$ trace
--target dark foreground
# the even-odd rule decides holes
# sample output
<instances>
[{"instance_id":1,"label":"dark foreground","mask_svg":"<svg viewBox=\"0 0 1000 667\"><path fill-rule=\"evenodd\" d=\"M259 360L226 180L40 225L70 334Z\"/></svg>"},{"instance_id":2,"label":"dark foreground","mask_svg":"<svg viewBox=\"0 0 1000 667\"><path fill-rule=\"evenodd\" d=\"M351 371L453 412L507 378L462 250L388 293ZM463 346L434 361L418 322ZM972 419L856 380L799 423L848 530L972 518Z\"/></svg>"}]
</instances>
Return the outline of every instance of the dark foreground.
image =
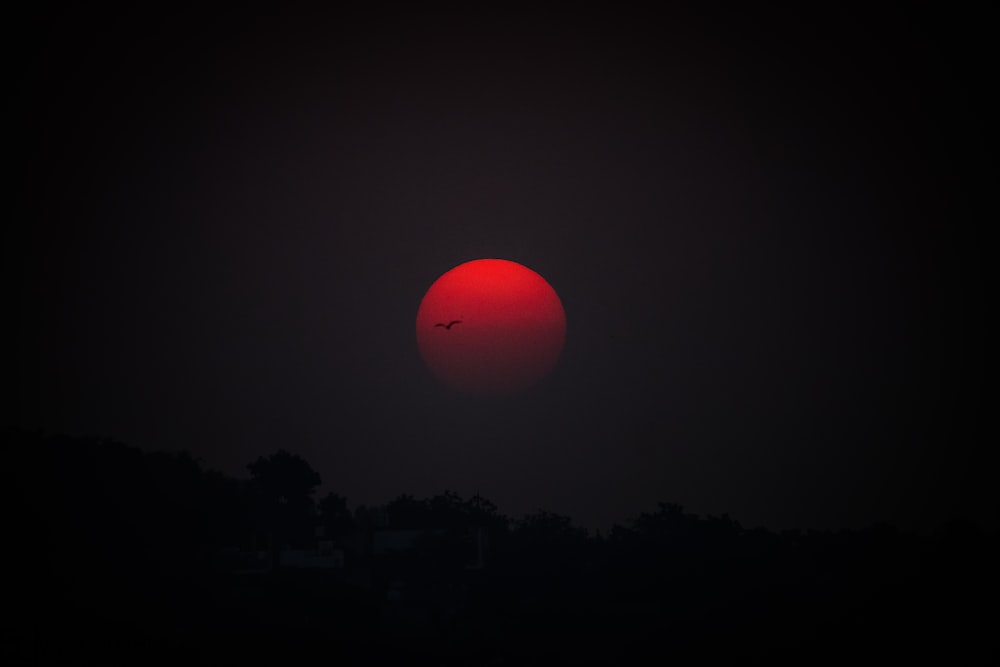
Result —
<instances>
[{"instance_id":1,"label":"dark foreground","mask_svg":"<svg viewBox=\"0 0 1000 667\"><path fill-rule=\"evenodd\" d=\"M564 517L543 513L510 522L483 498L465 500L448 493L424 501L402 496L381 508L347 510L334 498L290 510L297 502L290 486L271 504L265 467L258 467L249 483L206 472L184 456L143 454L122 445L17 434L5 437L17 477L6 542L11 561L4 571L8 625L4 651L22 663L307 663L369 665L635 665L711 659L808 664L848 660L935 658L963 665L989 646L996 627L997 536L958 522L927 537L903 533L882 525L861 531L777 533L745 529L727 518L697 517L667 503L602 537L589 537Z\"/></svg>"}]
</instances>

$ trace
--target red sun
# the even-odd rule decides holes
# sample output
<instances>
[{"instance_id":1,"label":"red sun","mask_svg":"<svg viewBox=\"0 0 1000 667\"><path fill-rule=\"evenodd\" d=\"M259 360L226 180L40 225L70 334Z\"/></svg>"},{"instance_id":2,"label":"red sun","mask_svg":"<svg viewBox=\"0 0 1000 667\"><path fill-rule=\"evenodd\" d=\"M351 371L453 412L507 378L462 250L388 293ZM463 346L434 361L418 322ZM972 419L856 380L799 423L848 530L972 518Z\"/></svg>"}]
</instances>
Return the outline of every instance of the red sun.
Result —
<instances>
[{"instance_id":1,"label":"red sun","mask_svg":"<svg viewBox=\"0 0 1000 667\"><path fill-rule=\"evenodd\" d=\"M464 263L445 273L431 285L420 304L416 320L417 343L422 357L436 376L456 389L475 394L510 394L526 389L546 376L556 364L565 340L566 322L563 306L554 289L539 274L516 262L497 259L482 259Z\"/></svg>"}]
</instances>

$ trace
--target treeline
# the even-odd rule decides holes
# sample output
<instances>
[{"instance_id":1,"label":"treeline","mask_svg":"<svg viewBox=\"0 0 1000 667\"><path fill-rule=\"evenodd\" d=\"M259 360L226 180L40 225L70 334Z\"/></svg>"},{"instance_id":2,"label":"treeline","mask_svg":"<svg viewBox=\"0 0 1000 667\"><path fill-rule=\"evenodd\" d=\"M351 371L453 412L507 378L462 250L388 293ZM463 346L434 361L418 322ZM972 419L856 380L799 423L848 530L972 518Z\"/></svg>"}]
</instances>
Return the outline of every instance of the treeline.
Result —
<instances>
[{"instance_id":1,"label":"treeline","mask_svg":"<svg viewBox=\"0 0 1000 667\"><path fill-rule=\"evenodd\" d=\"M315 499L321 478L303 458L282 450L248 463L248 479L235 479L207 469L188 453L148 453L108 440L10 432L4 434L7 483L16 492L5 527L10 579L32 583L20 598L20 644L36 651L50 627L101 656L101 628L117 628L136 644L189 649L211 642L221 654L255 656L265 642L278 654L339 646L342 662L361 664L386 647L387 613L424 605L418 634L434 644L421 655L434 664L449 664L444 646L454 648L455 664L477 664L475 655L494 664L639 664L645 656L690 653L734 657L817 651L840 656L861 646L878 646L885 655L965 654L993 632L990 618L973 610L995 604L997 536L958 522L929 537L902 532L884 524L851 531L774 531L745 528L727 516L702 518L666 502L603 535L590 535L568 517L543 511L512 519L485 498L446 492L422 499L403 494L378 507L349 507L347 499L334 493ZM312 578L275 567L270 576L250 580L230 576L228 556L235 550L269 552L276 567L281 548L314 549L319 539L332 540L346 551L348 568L368 568L365 587L322 574ZM428 532L412 549L378 556L370 549L372 533L385 529ZM384 659L418 665L413 652L398 648Z\"/></svg>"},{"instance_id":2,"label":"treeline","mask_svg":"<svg viewBox=\"0 0 1000 667\"><path fill-rule=\"evenodd\" d=\"M107 548L119 544L132 560L156 560L162 556L176 564L180 546L188 553L193 545L201 555L222 547L265 548L273 544L301 549L314 545L317 525L329 535L341 535L372 528L413 529L444 529L487 528L501 543L507 533L538 542L577 544L588 539L586 530L574 525L571 518L541 511L514 520L500 513L495 504L479 495L466 499L450 491L420 500L405 493L378 507L360 506L351 511L346 498L335 493L315 498L322 477L302 458L283 450L248 463L248 479L237 479L207 469L187 451L146 453L111 439L52 436L28 432L7 432L4 439L11 480L21 502L17 508L21 534L30 537L37 550L60 552L65 545L95 543Z\"/></svg>"}]
</instances>

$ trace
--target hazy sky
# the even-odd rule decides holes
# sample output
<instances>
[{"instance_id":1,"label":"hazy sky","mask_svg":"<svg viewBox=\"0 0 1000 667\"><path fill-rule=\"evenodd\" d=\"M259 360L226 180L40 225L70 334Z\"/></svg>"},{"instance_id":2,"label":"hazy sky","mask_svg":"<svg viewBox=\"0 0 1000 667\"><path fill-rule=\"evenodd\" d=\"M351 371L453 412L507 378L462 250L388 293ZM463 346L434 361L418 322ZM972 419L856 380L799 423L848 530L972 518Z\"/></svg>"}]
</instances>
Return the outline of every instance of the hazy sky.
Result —
<instances>
[{"instance_id":1,"label":"hazy sky","mask_svg":"<svg viewBox=\"0 0 1000 667\"><path fill-rule=\"evenodd\" d=\"M746 525L840 527L885 520L923 527L953 515L972 515L996 494L985 475L981 429L985 290L978 219L970 214L985 173L971 29L953 17L858 13L792 15L675 13L665 16L498 15L236 15L39 13L20 26L31 45L14 82L21 176L5 265L13 268L16 397L8 425L111 437L145 449L189 449L212 467L244 477L246 463L281 447L303 455L351 505L385 502L399 493L480 492L512 515L543 507L600 528L668 500L701 514L727 512ZM512 259L540 272L559 293L567 314L567 343L558 367L540 387L510 399L469 398L440 385L424 366L415 348L414 319L422 295L437 277L460 262L485 257Z\"/></svg>"}]
</instances>

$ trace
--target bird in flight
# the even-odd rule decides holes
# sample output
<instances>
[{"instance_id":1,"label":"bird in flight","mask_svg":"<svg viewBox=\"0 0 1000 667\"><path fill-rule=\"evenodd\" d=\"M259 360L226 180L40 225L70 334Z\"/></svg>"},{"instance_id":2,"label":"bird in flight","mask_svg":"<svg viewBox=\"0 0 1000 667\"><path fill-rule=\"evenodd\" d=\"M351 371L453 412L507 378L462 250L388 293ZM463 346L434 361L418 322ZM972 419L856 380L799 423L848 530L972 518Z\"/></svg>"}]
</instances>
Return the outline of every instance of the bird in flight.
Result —
<instances>
[{"instance_id":1,"label":"bird in flight","mask_svg":"<svg viewBox=\"0 0 1000 667\"><path fill-rule=\"evenodd\" d=\"M453 320L446 324L444 323L438 323L433 326L436 327L443 327L447 330L450 330L453 325L460 323L462 323L462 320Z\"/></svg>"}]
</instances>

